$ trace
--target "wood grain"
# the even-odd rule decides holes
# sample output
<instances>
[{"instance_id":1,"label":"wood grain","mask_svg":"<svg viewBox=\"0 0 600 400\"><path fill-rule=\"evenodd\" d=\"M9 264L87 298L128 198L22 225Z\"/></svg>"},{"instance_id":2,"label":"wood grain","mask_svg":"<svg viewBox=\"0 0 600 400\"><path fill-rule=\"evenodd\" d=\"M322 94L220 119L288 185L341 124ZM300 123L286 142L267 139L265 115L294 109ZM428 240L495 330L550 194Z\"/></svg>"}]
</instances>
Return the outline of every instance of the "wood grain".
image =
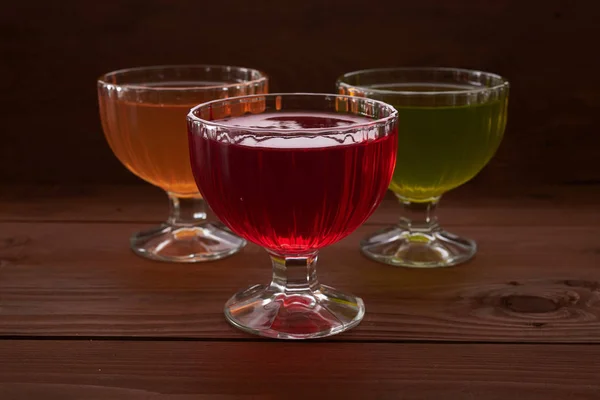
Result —
<instances>
[{"instance_id":1,"label":"wood grain","mask_svg":"<svg viewBox=\"0 0 600 400\"><path fill-rule=\"evenodd\" d=\"M21 2L10 0L0 14L0 52L3 56L0 65L3 121L0 151L0 182L132 183L138 180L114 158L102 135L97 109L95 79L102 73L121 68L155 64L200 63L240 65L260 68L270 75L272 91L332 92L336 78L344 72L366 68L396 66L453 66L487 70L502 74L512 81L508 129L500 150L478 181L489 188L518 183L599 182L600 174L596 159L600 138L596 133L599 121L600 61L590 44L600 33L596 15L600 14L600 3L593 1L570 2L561 0L531 1L514 0L386 1L376 7L359 0L308 0L282 3L278 1L246 2L239 0L204 1L188 0L115 0L105 3L64 0L59 8L45 2Z\"/></svg>"},{"instance_id":2,"label":"wood grain","mask_svg":"<svg viewBox=\"0 0 600 400\"><path fill-rule=\"evenodd\" d=\"M599 226L458 226L456 232L477 239L480 252L472 262L459 267L427 271L395 268L369 261L360 255L357 247L359 239L377 227L366 225L344 240L322 251L320 259L321 281L363 296L368 313L361 325L347 334L336 336L334 340L415 340L530 342L573 342L600 343L600 269ZM180 265L147 261L134 255L128 248L128 235L149 225L129 223L0 223L0 331L1 335L116 336L172 337L251 339L227 325L222 316L222 304L236 291L255 283L266 282L271 275L266 252L251 244L240 254L218 262L193 265Z\"/></svg>"},{"instance_id":3,"label":"wood grain","mask_svg":"<svg viewBox=\"0 0 600 400\"><path fill-rule=\"evenodd\" d=\"M445 226L600 226L600 186L594 185L543 186L512 187L510 191L471 187L460 188L445 195L438 210L440 221ZM163 191L150 185L55 185L4 185L0 194L0 221L13 222L25 221L36 222L157 222L166 220L168 208L166 196ZM400 207L390 192L370 220L368 224L391 224L398 220Z\"/></svg>"},{"instance_id":4,"label":"wood grain","mask_svg":"<svg viewBox=\"0 0 600 400\"><path fill-rule=\"evenodd\" d=\"M258 342L248 343L76 341L0 341L0 353L4 356L0 368L0 394L3 400L43 399L187 399L194 395L215 399L249 398L286 399L304 398L432 399L440 398L501 400L515 398L520 400L557 399L594 399L600 396L599 374L596 361L600 355L599 346L556 345L547 347L527 345L445 345L348 343L278 343Z\"/></svg>"}]
</instances>

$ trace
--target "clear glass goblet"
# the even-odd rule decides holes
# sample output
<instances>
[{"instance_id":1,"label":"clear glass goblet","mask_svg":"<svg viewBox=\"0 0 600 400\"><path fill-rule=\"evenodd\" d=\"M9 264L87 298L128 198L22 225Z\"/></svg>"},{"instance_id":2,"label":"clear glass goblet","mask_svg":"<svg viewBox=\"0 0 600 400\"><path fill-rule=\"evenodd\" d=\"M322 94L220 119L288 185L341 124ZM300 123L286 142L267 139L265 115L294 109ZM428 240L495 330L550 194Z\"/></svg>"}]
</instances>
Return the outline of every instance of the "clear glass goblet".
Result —
<instances>
[{"instance_id":1,"label":"clear glass goblet","mask_svg":"<svg viewBox=\"0 0 600 400\"><path fill-rule=\"evenodd\" d=\"M268 93L268 78L257 70L230 66L184 65L180 66L157 66L127 69L107 73L98 79L98 91L101 121L106 138L116 157L135 175L167 192L170 205L170 213L167 221L156 228L134 234L130 241L131 248L139 255L156 260L176 262L197 262L219 259L237 252L245 245L245 241L232 233L217 222L206 222L206 206L196 186L190 165L186 120L189 109L206 101L242 95Z\"/></svg>"},{"instance_id":2,"label":"clear glass goblet","mask_svg":"<svg viewBox=\"0 0 600 400\"><path fill-rule=\"evenodd\" d=\"M503 77L485 72L451 68L389 68L350 72L340 77L337 82L338 93L381 100L393 105L399 113L399 132L397 161L390 189L397 197L402 207L400 218L397 223L365 238L361 243L361 250L367 257L390 265L425 268L452 266L469 260L476 252L476 241L445 232L438 223L435 211L442 194L459 186L473 178L491 159L501 142L506 125L509 84Z\"/></svg>"},{"instance_id":3,"label":"clear glass goblet","mask_svg":"<svg viewBox=\"0 0 600 400\"><path fill-rule=\"evenodd\" d=\"M397 132L397 113L391 106L374 100L330 94L271 94L240 97L209 102L192 109L188 117L192 167L199 189L215 213L233 232L265 248L271 257L273 274L271 282L266 285L255 285L233 296L225 305L225 314L228 321L244 331L268 337L290 339L316 338L335 334L356 326L363 318L365 307L360 298L321 284L317 279L316 264L319 249L332 244L349 235L371 215L383 198L391 179L395 161Z\"/></svg>"}]
</instances>

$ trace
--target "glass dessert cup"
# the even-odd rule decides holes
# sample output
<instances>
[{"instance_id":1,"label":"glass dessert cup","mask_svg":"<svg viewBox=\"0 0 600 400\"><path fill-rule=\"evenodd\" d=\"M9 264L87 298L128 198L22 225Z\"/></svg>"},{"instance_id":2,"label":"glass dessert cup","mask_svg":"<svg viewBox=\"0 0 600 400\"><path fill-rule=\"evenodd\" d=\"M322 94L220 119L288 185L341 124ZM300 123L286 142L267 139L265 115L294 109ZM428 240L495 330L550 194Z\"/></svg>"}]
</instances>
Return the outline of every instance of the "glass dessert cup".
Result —
<instances>
[{"instance_id":1,"label":"glass dessert cup","mask_svg":"<svg viewBox=\"0 0 600 400\"><path fill-rule=\"evenodd\" d=\"M192 107L207 101L234 96L268 93L268 78L257 70L227 66L193 65L157 66L127 69L107 73L98 79L98 92L101 120L105 136L115 156L133 173L142 179L165 190L168 196L170 207L169 217L163 224L145 231L135 233L130 240L131 249L137 254L150 259L171 262L197 262L221 259L242 249L246 242L217 222L207 222L206 206L196 186L189 162L189 153L186 123L186 115Z\"/></svg>"},{"instance_id":2,"label":"glass dessert cup","mask_svg":"<svg viewBox=\"0 0 600 400\"><path fill-rule=\"evenodd\" d=\"M371 215L383 198L391 178L395 161L397 130L396 110L384 103L364 98L321 94L272 94L240 97L209 102L192 109L188 117L192 170L202 194L215 213L233 232L265 248L271 257L273 274L270 284L253 286L234 295L225 305L225 319L241 330L270 338L293 339L317 338L336 334L354 327L362 320L365 310L363 301L358 297L321 284L317 278L316 265L319 249L334 243L349 235Z\"/></svg>"},{"instance_id":3,"label":"glass dessert cup","mask_svg":"<svg viewBox=\"0 0 600 400\"><path fill-rule=\"evenodd\" d=\"M506 125L509 82L500 76L485 72L451 68L390 68L349 72L337 80L338 91L343 94L380 100L393 105L399 113L399 124L397 161L390 188L399 200L402 209L399 222L369 236L360 243L361 252L369 258L389 265L420 268L446 267L466 262L475 255L477 248L475 241L445 231L438 223L435 211L442 194L463 184L479 173L494 155L502 139Z\"/></svg>"}]
</instances>

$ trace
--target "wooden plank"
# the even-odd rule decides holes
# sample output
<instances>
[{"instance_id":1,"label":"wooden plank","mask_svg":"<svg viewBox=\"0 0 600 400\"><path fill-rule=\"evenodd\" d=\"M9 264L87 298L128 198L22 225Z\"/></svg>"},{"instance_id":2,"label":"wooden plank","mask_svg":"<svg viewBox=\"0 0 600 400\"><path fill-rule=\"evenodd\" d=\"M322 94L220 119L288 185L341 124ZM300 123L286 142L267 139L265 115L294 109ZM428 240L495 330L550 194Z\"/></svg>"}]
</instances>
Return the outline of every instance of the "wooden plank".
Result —
<instances>
[{"instance_id":1,"label":"wooden plank","mask_svg":"<svg viewBox=\"0 0 600 400\"><path fill-rule=\"evenodd\" d=\"M167 395L169 399L188 399L194 394L217 399L246 398L303 398L436 399L440 398L502 400L513 397L520 400L557 399L596 399L600 394L600 374L597 368L600 347L575 345L439 345L363 343L280 343L265 342L235 343L122 341L0 341L0 348L4 360L0 365L0 395L3 400L32 399L152 399Z\"/></svg>"},{"instance_id":2,"label":"wooden plank","mask_svg":"<svg viewBox=\"0 0 600 400\"><path fill-rule=\"evenodd\" d=\"M375 227L363 226L348 238L322 251L320 262L321 281L363 296L368 313L361 325L347 334L336 336L334 340L417 340L529 342L600 342L600 227L461 227L457 232L477 239L480 249L476 258L468 264L453 268L426 271L390 267L370 261L360 255L357 246L359 239ZM266 252L251 244L240 254L218 262L193 265L181 265L147 261L134 255L128 248L129 233L148 225L139 224L29 223L1 223L0 228L0 331L2 335L126 336L164 337L226 338L245 340L252 338L228 326L222 315L222 305L234 292L251 284L267 281L271 273Z\"/></svg>"},{"instance_id":3,"label":"wooden plank","mask_svg":"<svg viewBox=\"0 0 600 400\"><path fill-rule=\"evenodd\" d=\"M158 188L148 184L146 185L102 185L88 186L50 185L5 185L0 195L0 221L109 221L120 222L124 221L151 222L165 221L168 214L168 201L165 192Z\"/></svg>"},{"instance_id":4,"label":"wooden plank","mask_svg":"<svg viewBox=\"0 0 600 400\"><path fill-rule=\"evenodd\" d=\"M593 185L587 186L545 186L506 190L490 190L471 184L445 195L439 207L439 219L444 226L576 226L583 225L600 226L600 186ZM0 193L0 221L41 221L158 222L166 219L168 206L166 196L161 190L150 185L104 185L92 186L6 185ZM398 220L400 208L392 193L388 193L387 197L367 223L374 224L391 224Z\"/></svg>"}]
</instances>

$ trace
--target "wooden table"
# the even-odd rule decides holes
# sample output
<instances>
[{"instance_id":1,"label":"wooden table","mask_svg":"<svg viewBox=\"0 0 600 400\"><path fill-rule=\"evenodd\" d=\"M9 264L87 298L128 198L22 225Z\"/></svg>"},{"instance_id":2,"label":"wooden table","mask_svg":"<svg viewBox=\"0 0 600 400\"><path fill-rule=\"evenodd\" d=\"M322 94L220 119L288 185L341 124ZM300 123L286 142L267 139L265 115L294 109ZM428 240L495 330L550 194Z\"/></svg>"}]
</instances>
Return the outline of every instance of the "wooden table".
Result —
<instances>
[{"instance_id":1,"label":"wooden table","mask_svg":"<svg viewBox=\"0 0 600 400\"><path fill-rule=\"evenodd\" d=\"M166 213L166 201L159 191L148 186L42 187L3 187L0 203L0 399L153 399L228 398L493 399L600 399L600 187L592 185L518 189L506 194L480 195L466 187L448 196L439 209L444 227L478 240L479 251L474 261L456 268L425 270L395 268L371 262L360 255L356 244L363 235L395 220L399 209L389 198L363 227L341 242L322 251L319 264L321 281L363 296L368 311L361 325L350 332L322 340L306 342L271 341L247 335L227 325L222 314L222 305L235 290L270 278L268 255L256 246L248 245L242 253L218 262L190 265L153 262L137 257L128 249L129 234L159 221Z\"/></svg>"}]
</instances>

